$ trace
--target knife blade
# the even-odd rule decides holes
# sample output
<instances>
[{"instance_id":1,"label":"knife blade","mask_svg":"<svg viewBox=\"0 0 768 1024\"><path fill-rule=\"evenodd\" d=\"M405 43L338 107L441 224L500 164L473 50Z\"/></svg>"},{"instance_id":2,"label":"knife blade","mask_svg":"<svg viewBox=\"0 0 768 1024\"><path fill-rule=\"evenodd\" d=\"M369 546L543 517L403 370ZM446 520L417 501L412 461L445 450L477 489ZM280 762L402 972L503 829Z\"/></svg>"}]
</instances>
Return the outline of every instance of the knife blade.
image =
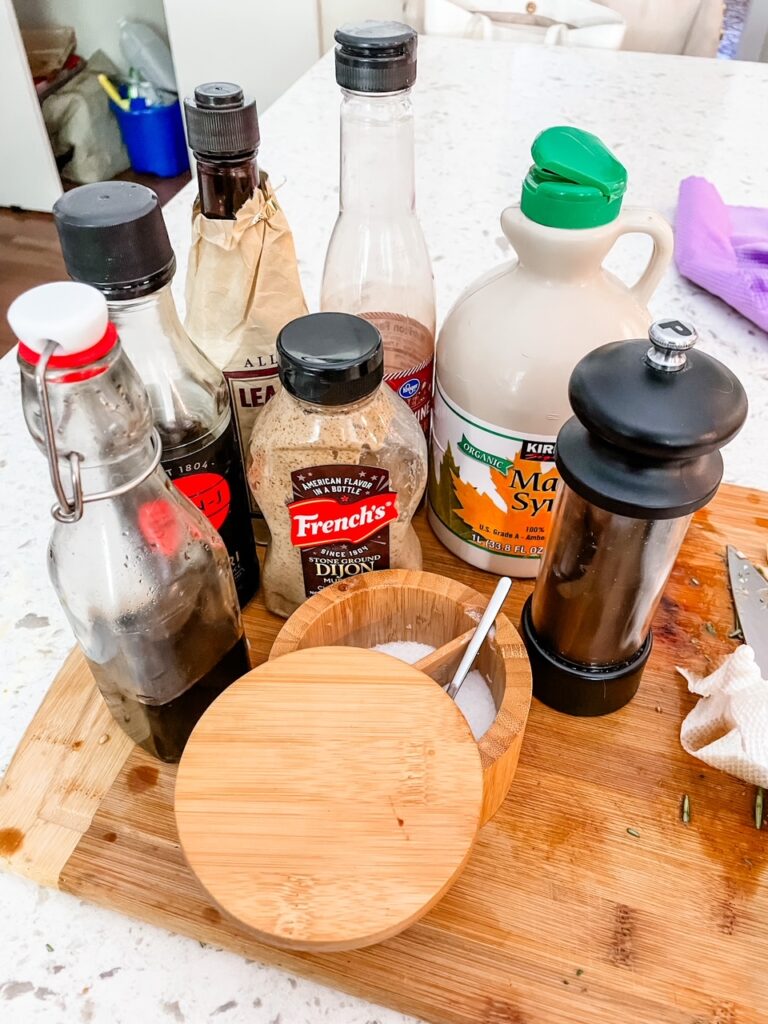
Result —
<instances>
[{"instance_id":1,"label":"knife blade","mask_svg":"<svg viewBox=\"0 0 768 1024\"><path fill-rule=\"evenodd\" d=\"M727 554L730 582L737 615L745 642L753 649L756 662L764 677L768 679L768 583L751 562L740 554L734 547L729 545L727 549Z\"/></svg>"}]
</instances>

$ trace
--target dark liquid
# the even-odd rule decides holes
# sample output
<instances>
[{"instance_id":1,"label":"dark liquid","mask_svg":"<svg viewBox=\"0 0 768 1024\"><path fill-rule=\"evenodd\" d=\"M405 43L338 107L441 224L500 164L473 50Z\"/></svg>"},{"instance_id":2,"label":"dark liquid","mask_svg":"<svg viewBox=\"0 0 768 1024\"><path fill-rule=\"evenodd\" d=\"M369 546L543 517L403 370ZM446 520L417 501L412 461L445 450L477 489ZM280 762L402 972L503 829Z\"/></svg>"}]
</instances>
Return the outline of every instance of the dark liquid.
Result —
<instances>
[{"instance_id":1,"label":"dark liquid","mask_svg":"<svg viewBox=\"0 0 768 1024\"><path fill-rule=\"evenodd\" d=\"M126 732L149 753L165 762L177 762L196 723L214 700L232 683L250 670L247 639L243 635L213 667L178 696L164 704L147 704L115 692L103 693L112 714ZM102 674L98 667L90 663L98 683Z\"/></svg>"},{"instance_id":2,"label":"dark liquid","mask_svg":"<svg viewBox=\"0 0 768 1024\"><path fill-rule=\"evenodd\" d=\"M259 184L259 173L255 155L238 158L227 159L223 157L215 161L203 156L197 156L197 170L200 206L201 213L208 219L234 220L239 210L253 195Z\"/></svg>"},{"instance_id":3,"label":"dark liquid","mask_svg":"<svg viewBox=\"0 0 768 1024\"><path fill-rule=\"evenodd\" d=\"M621 665L635 656L644 644L685 531L686 520L648 520L625 517L597 507L563 485L559 507L547 545L542 572L534 592L532 608L534 626L542 643L561 658L585 666Z\"/></svg>"}]
</instances>

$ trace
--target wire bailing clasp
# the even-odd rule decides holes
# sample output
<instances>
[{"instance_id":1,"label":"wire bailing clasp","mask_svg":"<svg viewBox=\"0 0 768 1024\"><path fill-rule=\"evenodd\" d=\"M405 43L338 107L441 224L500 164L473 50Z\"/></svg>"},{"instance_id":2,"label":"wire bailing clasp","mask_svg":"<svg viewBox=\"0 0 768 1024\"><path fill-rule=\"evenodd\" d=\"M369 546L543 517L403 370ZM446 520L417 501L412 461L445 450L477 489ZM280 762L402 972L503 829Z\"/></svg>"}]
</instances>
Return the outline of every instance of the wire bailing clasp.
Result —
<instances>
[{"instance_id":1,"label":"wire bailing clasp","mask_svg":"<svg viewBox=\"0 0 768 1024\"><path fill-rule=\"evenodd\" d=\"M137 477L117 487L88 495L84 494L82 487L81 470L82 454L72 451L63 456L57 449L52 416L48 395L46 373L49 361L58 346L57 342L48 340L35 369L35 382L44 431L44 438L51 482L57 499L51 510L52 518L61 523L74 523L81 520L85 503L118 497L128 492L146 480L155 470L160 463L162 448L160 437L156 429L151 433L154 452L151 462ZM68 462L72 498L68 495L59 471L59 460Z\"/></svg>"}]
</instances>

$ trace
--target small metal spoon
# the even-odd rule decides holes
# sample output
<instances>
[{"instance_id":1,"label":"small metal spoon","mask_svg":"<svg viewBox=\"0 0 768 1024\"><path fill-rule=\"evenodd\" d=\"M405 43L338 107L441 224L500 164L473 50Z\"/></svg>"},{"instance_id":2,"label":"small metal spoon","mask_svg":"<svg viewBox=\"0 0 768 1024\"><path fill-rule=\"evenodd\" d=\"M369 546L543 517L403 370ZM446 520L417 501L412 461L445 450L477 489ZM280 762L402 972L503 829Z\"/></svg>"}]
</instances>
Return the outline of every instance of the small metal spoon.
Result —
<instances>
[{"instance_id":1,"label":"small metal spoon","mask_svg":"<svg viewBox=\"0 0 768 1024\"><path fill-rule=\"evenodd\" d=\"M490 631L508 595L513 581L508 577L501 577L477 626L469 642L459 665L445 691L454 701L479 652L481 645Z\"/></svg>"}]
</instances>

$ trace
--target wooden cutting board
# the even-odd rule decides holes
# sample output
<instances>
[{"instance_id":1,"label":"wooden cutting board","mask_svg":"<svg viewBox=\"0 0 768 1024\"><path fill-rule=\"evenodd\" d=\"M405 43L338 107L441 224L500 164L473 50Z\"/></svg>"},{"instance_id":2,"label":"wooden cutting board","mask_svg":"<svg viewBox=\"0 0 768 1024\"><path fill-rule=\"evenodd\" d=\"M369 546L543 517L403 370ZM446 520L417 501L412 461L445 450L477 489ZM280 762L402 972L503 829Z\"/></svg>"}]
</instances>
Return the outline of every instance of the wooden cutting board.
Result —
<instances>
[{"instance_id":1,"label":"wooden cutting board","mask_svg":"<svg viewBox=\"0 0 768 1024\"><path fill-rule=\"evenodd\" d=\"M175 768L159 764L132 745L113 724L78 653L68 657L20 745L0 789L0 859L11 870L133 916L284 968L440 1024L760 1024L768 1010L768 828L757 832L753 819L755 789L704 766L683 752L678 742L679 724L694 702L673 666L680 664L705 672L732 649L733 611L723 563L726 542L763 564L768 540L768 494L724 486L711 506L696 516L655 622L655 650L635 701L607 719L572 719L533 702L516 778L504 806L482 832L465 872L447 896L421 921L395 939L357 952L310 955L270 949L221 917L188 869L179 850L172 808ZM489 594L496 580L457 561L438 544L422 519L419 524L427 569L451 575ZM254 659L263 661L281 624L256 601L245 612ZM516 584L506 612L514 622L531 585ZM688 793L692 821L681 823L680 804Z\"/></svg>"}]
</instances>

